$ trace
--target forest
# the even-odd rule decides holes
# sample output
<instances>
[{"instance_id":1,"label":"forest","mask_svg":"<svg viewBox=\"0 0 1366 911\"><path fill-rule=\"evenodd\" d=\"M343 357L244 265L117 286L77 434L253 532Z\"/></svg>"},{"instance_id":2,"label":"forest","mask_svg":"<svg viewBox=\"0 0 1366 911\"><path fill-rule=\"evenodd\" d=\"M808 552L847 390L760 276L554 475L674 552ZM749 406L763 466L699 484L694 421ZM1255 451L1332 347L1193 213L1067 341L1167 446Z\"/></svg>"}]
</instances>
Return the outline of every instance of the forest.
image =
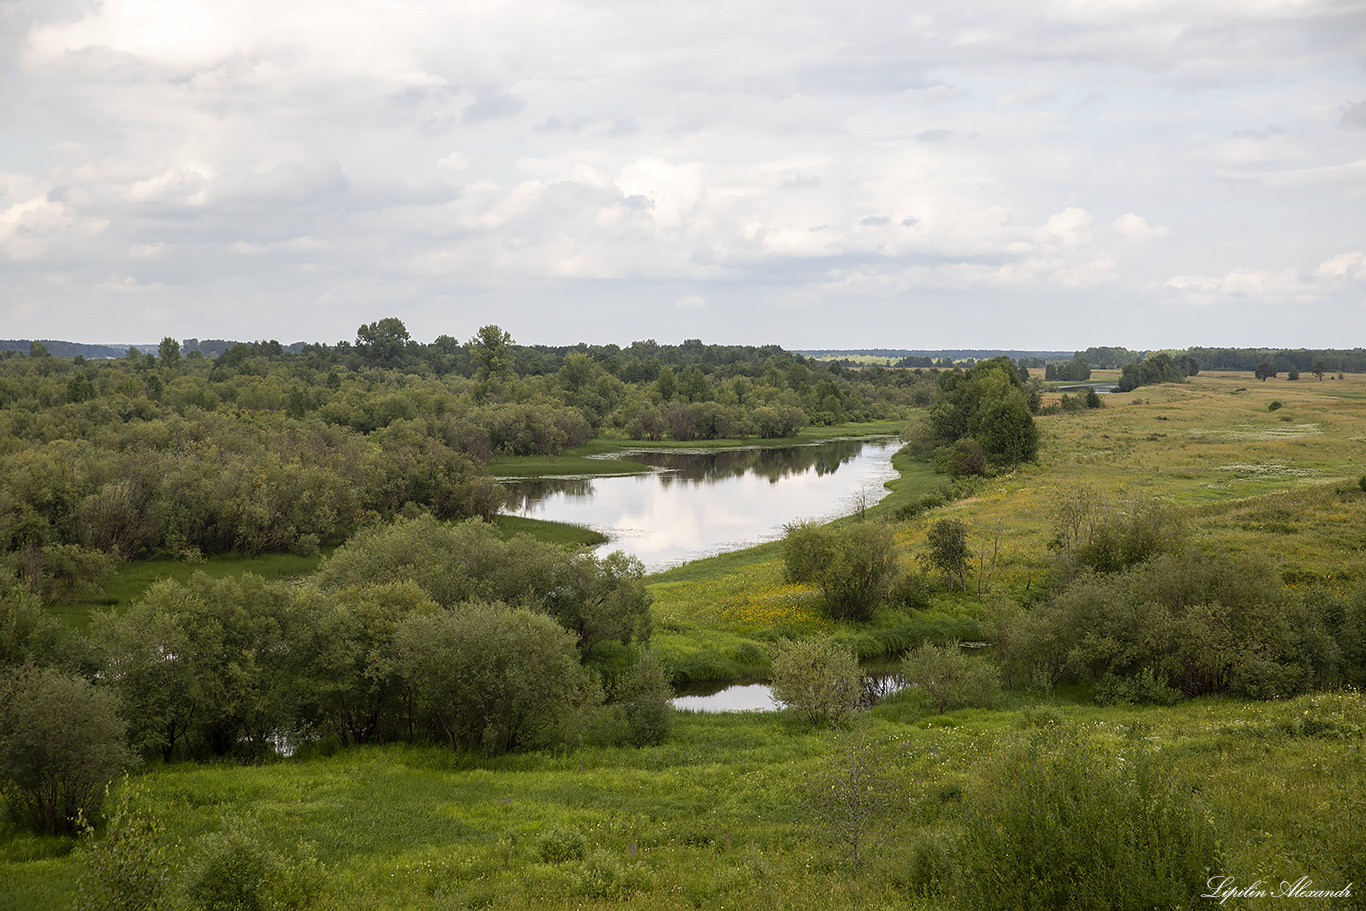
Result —
<instances>
[{"instance_id":1,"label":"forest","mask_svg":"<svg viewBox=\"0 0 1366 911\"><path fill-rule=\"evenodd\" d=\"M0 907L162 908L533 907L867 906L949 908L1186 906L1262 876L1309 877L1343 907L1359 907L1365 788L1366 572L1363 380L1355 373L1311 383L1251 368L1211 369L1194 350L1111 366L1099 348L1048 363L1047 379L1004 354L941 367L852 365L763 348L701 344L524 348L495 326L421 345L393 317L361 326L353 343L228 343L215 358L174 340L102 361L31 351L0 354L0 871ZM886 492L835 523L795 522L774 542L650 574L632 556L580 547L552 528L504 524L505 477L581 471L587 455L633 447L782 446L891 428L905 441ZM766 680L784 710L768 715L692 715L672 707L680 687ZM1119 385L1121 393L1072 397L1051 386L1083 379ZM268 561L288 555L296 570L270 576Z\"/></svg>"}]
</instances>

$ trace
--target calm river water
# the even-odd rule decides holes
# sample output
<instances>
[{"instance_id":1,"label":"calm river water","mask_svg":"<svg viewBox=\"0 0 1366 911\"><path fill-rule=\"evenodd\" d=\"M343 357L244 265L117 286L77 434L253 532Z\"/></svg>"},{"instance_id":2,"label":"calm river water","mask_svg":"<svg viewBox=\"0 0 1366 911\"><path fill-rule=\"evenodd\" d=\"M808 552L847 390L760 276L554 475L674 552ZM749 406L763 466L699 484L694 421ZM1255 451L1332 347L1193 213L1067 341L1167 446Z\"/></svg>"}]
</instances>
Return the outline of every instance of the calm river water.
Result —
<instances>
[{"instance_id":1,"label":"calm river water","mask_svg":"<svg viewBox=\"0 0 1366 911\"><path fill-rule=\"evenodd\" d=\"M639 558L649 571L779 538L785 524L802 519L824 521L856 511L861 500L870 505L885 496L884 482L897 476L889 461L901 444L893 439L839 441L787 448L680 452L633 452L625 457L655 467L651 474L611 477L536 479L504 482L510 493L506 513L587 526L608 535L607 550L622 550ZM603 467L610 474L610 461Z\"/></svg>"}]
</instances>

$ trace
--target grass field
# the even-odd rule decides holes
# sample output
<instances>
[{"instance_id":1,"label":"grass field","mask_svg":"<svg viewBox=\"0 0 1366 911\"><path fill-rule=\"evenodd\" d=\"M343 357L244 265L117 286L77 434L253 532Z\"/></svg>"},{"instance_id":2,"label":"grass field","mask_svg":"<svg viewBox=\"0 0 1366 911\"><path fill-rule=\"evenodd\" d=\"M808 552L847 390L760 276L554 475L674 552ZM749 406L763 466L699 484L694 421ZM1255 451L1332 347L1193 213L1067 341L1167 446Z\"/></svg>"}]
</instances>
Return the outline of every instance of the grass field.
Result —
<instances>
[{"instance_id":1,"label":"grass field","mask_svg":"<svg viewBox=\"0 0 1366 911\"><path fill-rule=\"evenodd\" d=\"M1004 749L1044 725L1074 726L1118 749L1134 731L1155 751L1223 835L1221 872L1245 883L1312 876L1329 886L1361 859L1343 854L1362 845L1362 754L1343 747L1366 726L1366 706L1357 695L1323 695L1276 703L1195 700L1170 709L1104 709L1061 701L927 716L901 701L876 709L866 733L869 760L879 769L891 806L867 827L872 856L857 872L843 855L846 845L812 811L810 787L848 757L833 734L801 727L782 715L687 715L665 745L640 749L591 747L478 762L441 749L393 744L251 766L185 764L151 768L134 778L139 804L179 838L182 863L192 858L197 838L235 820L286 855L309 842L326 872L320 908L446 909L451 908L956 908L952 895L922 894L917 853L927 845L951 845L983 785L982 773ZM0 831L0 909L56 909L70 904L77 866L68 840L40 838ZM559 863L547 861L545 845L566 836L583 847Z\"/></svg>"}]
</instances>

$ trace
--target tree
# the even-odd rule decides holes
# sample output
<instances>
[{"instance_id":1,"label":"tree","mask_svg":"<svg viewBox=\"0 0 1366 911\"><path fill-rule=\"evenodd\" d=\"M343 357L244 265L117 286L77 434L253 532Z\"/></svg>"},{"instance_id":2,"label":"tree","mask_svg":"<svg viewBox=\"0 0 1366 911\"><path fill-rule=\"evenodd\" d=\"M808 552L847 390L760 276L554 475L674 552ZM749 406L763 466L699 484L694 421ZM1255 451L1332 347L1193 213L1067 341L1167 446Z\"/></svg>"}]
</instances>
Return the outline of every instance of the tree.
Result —
<instances>
[{"instance_id":1,"label":"tree","mask_svg":"<svg viewBox=\"0 0 1366 911\"><path fill-rule=\"evenodd\" d=\"M855 873L859 873L886 833L880 824L903 799L902 788L887 773L887 767L868 735L868 711L857 711L847 731L841 733L827 770L809 783L808 792L815 828L849 864Z\"/></svg>"},{"instance_id":2,"label":"tree","mask_svg":"<svg viewBox=\"0 0 1366 911\"><path fill-rule=\"evenodd\" d=\"M831 725L843 723L857 709L862 693L862 672L853 653L826 636L799 641L783 640L777 644L772 667L772 692L775 700L786 707L793 708L811 725Z\"/></svg>"},{"instance_id":3,"label":"tree","mask_svg":"<svg viewBox=\"0 0 1366 911\"><path fill-rule=\"evenodd\" d=\"M83 679L59 671L28 666L9 673L0 682L0 785L10 791L10 813L43 834L76 833L82 813L89 819L98 814L106 783L135 760L124 740L126 726L118 712L116 698L109 690L95 687Z\"/></svg>"},{"instance_id":4,"label":"tree","mask_svg":"<svg viewBox=\"0 0 1366 911\"><path fill-rule=\"evenodd\" d=\"M401 360L410 341L409 333L402 321L394 317L391 317L360 326L357 331L356 345L366 360L376 366L385 367L395 367Z\"/></svg>"},{"instance_id":5,"label":"tree","mask_svg":"<svg viewBox=\"0 0 1366 911\"><path fill-rule=\"evenodd\" d=\"M998 464L1009 464L1012 471L1016 470L1021 462L1033 460L1037 455L1039 444L1039 435L1037 427L1022 394L1017 391L995 400L985 408L978 433L978 439L989 458Z\"/></svg>"},{"instance_id":6,"label":"tree","mask_svg":"<svg viewBox=\"0 0 1366 911\"><path fill-rule=\"evenodd\" d=\"M950 591L958 588L967 591L966 578L967 566L970 553L967 541L967 526L959 519L944 519L936 522L927 530L927 551L921 555L921 561L928 569L937 569L945 574L946 583Z\"/></svg>"},{"instance_id":7,"label":"tree","mask_svg":"<svg viewBox=\"0 0 1366 911\"><path fill-rule=\"evenodd\" d=\"M324 562L315 579L325 591L411 579L441 607L451 607L463 601L500 601L549 615L574 634L584 657L598 643L614 639L624 644L649 638L649 594L645 587L643 567L637 559L616 552L602 558L567 551L556 545L519 535L504 543L493 526L475 519L453 526L426 516L362 530Z\"/></svg>"},{"instance_id":8,"label":"tree","mask_svg":"<svg viewBox=\"0 0 1366 911\"><path fill-rule=\"evenodd\" d=\"M268 749L271 737L292 725L300 697L301 675L293 660L299 653L291 587L268 582L250 573L238 578L214 579L201 572L184 583L166 579L151 586L143 600L122 613L97 616L95 635L107 658L107 675L124 700L134 745L140 750L159 753L169 762L177 753L227 755L247 744L258 750Z\"/></svg>"},{"instance_id":9,"label":"tree","mask_svg":"<svg viewBox=\"0 0 1366 911\"><path fill-rule=\"evenodd\" d=\"M438 607L414 581L369 583L327 592L311 586L299 592L296 603L305 633L299 645L308 716L335 732L342 744L367 743L395 733L403 721L405 688L399 669L395 638L398 625L409 616L435 613Z\"/></svg>"},{"instance_id":10,"label":"tree","mask_svg":"<svg viewBox=\"0 0 1366 911\"><path fill-rule=\"evenodd\" d=\"M1267 378L1275 378L1277 375L1277 369L1273 361L1268 360L1264 360L1256 367L1255 374L1255 378L1264 382Z\"/></svg>"},{"instance_id":11,"label":"tree","mask_svg":"<svg viewBox=\"0 0 1366 911\"><path fill-rule=\"evenodd\" d=\"M997 357L980 362L966 372L954 370L939 376L940 398L927 417L931 448L939 453L964 439L975 439L990 462L995 465L1017 467L1020 462L1035 459L1040 439L1033 418L1032 395L1022 386L1018 372L1009 358ZM950 459L949 455L935 455L935 462L945 465Z\"/></svg>"},{"instance_id":12,"label":"tree","mask_svg":"<svg viewBox=\"0 0 1366 911\"><path fill-rule=\"evenodd\" d=\"M400 671L423 709L428 711L454 751L481 751L487 756L547 744L578 725L586 712L601 702L603 696L594 676L580 665L573 635L546 616L501 605L470 602L435 614L409 616L396 631Z\"/></svg>"},{"instance_id":13,"label":"tree","mask_svg":"<svg viewBox=\"0 0 1366 911\"><path fill-rule=\"evenodd\" d=\"M179 364L181 356L181 348L179 342L171 337L164 337L158 347L158 359L163 366L174 367Z\"/></svg>"},{"instance_id":14,"label":"tree","mask_svg":"<svg viewBox=\"0 0 1366 911\"><path fill-rule=\"evenodd\" d=\"M476 366L476 379L479 391L478 395L482 400L500 382L512 375L512 361L508 347L514 343L512 337L498 326L490 324L480 328L467 345Z\"/></svg>"},{"instance_id":15,"label":"tree","mask_svg":"<svg viewBox=\"0 0 1366 911\"><path fill-rule=\"evenodd\" d=\"M826 611L832 619L866 621L886 598L897 578L896 553L891 528L882 522L858 522L841 526L821 526L809 520L786 525L783 549L786 572L790 581L814 583L821 587L826 603Z\"/></svg>"},{"instance_id":16,"label":"tree","mask_svg":"<svg viewBox=\"0 0 1366 911\"><path fill-rule=\"evenodd\" d=\"M1322 381L1324 375L1328 369L1326 362L1321 358L1315 360L1312 369L1312 371L1320 382Z\"/></svg>"},{"instance_id":17,"label":"tree","mask_svg":"<svg viewBox=\"0 0 1366 911\"><path fill-rule=\"evenodd\" d=\"M89 378L83 373L78 372L73 375L67 385L67 400L72 403L78 403L91 400L96 397L96 390Z\"/></svg>"},{"instance_id":18,"label":"tree","mask_svg":"<svg viewBox=\"0 0 1366 911\"><path fill-rule=\"evenodd\" d=\"M1291 364L1286 371L1286 377L1288 381L1298 381L1300 374L1298 368L1293 364Z\"/></svg>"},{"instance_id":19,"label":"tree","mask_svg":"<svg viewBox=\"0 0 1366 911\"><path fill-rule=\"evenodd\" d=\"M35 340L30 342L29 358L46 358L51 356L46 346L40 341Z\"/></svg>"}]
</instances>

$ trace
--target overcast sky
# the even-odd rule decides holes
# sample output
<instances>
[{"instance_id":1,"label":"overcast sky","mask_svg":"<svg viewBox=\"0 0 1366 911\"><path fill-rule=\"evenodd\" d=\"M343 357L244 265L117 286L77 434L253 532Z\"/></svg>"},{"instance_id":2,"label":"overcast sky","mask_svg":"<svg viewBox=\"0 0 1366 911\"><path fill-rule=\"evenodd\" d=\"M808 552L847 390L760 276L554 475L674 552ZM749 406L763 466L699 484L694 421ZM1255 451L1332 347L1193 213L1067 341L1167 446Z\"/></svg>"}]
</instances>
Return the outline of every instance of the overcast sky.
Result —
<instances>
[{"instance_id":1,"label":"overcast sky","mask_svg":"<svg viewBox=\"0 0 1366 911\"><path fill-rule=\"evenodd\" d=\"M498 323L520 343L683 341L829 347L1078 349L1090 346L1366 346L1366 0L928 0L649 2L280 0L0 0L0 337L127 343L186 337L328 341L353 338L360 323L397 315L420 341Z\"/></svg>"}]
</instances>

